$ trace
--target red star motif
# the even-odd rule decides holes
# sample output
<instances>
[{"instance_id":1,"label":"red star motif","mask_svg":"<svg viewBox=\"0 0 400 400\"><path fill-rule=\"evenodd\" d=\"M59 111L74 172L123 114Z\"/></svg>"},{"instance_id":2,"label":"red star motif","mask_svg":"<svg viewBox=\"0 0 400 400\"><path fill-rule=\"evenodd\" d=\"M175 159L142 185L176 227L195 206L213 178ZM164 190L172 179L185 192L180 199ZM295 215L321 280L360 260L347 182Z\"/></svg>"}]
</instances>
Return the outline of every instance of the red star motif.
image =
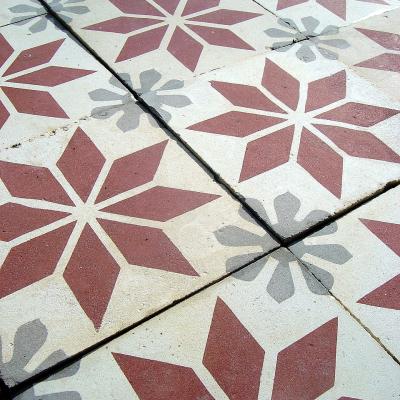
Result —
<instances>
[{"instance_id":1,"label":"red star motif","mask_svg":"<svg viewBox=\"0 0 400 400\"><path fill-rule=\"evenodd\" d=\"M400 35L392 33L378 31L374 30L357 28L357 30L387 50L389 50L377 56L356 64L356 66L366 68L395 72L400 72Z\"/></svg>"},{"instance_id":2,"label":"red star motif","mask_svg":"<svg viewBox=\"0 0 400 400\"><path fill-rule=\"evenodd\" d=\"M14 50L0 33L0 73L3 78L0 83L0 89L7 97L18 113L51 117L58 118L68 118L67 114L48 91L28 89L23 86L28 85L46 87L54 87L96 72L94 71L56 66L38 67L50 62L63 43L65 39L62 39L22 51L14 58ZM4 125L10 114L5 105L0 102L0 128ZM35 68L30 73L25 71Z\"/></svg>"},{"instance_id":3,"label":"red star motif","mask_svg":"<svg viewBox=\"0 0 400 400\"><path fill-rule=\"evenodd\" d=\"M250 50L255 50L229 29L229 26L254 18L260 15L255 13L238 11L226 9L215 9L219 4L220 0L153 0L159 7L155 7L145 0L110 0L118 9L129 16L123 16L101 22L84 28L89 30L127 34L140 30L143 31L128 37L116 61L118 62L133 58L160 48L164 40L167 51L191 71L195 70L203 50L202 40L211 45Z\"/></svg>"},{"instance_id":4,"label":"red star motif","mask_svg":"<svg viewBox=\"0 0 400 400\"><path fill-rule=\"evenodd\" d=\"M343 102L346 98L346 71L341 71L333 75L309 83L306 89L307 95L305 101L300 101L301 87L300 82L273 62L267 59L261 84L262 88L239 84L213 81L210 85L235 106L240 107L241 111L231 111L191 126L187 129L204 132L238 137L238 140L261 130L277 126L276 131L248 143L245 154L239 181L244 181L288 162L292 148L295 132L300 135L296 161L316 180L338 198L341 198L343 166L343 158L331 146L316 135L316 131L327 138L349 156L400 163L400 156L370 132L359 128L368 128L397 114L397 110L354 102ZM293 124L279 129L280 123L293 120ZM250 111L242 111L246 108Z\"/></svg>"},{"instance_id":5,"label":"red star motif","mask_svg":"<svg viewBox=\"0 0 400 400\"><path fill-rule=\"evenodd\" d=\"M193 276L198 274L178 249L161 229L146 226L146 220L164 222L197 208L220 196L210 194L159 186L148 187L158 169L167 141L162 142L115 160L110 166L101 152L82 130L77 129L54 168L55 173L47 168L0 161L0 177L13 198L13 201L0 206L0 241L10 242L32 231L34 237L12 247L0 270L0 299L53 274L68 243L74 250L67 261L63 276L79 303L96 328L100 327L121 268L109 249L108 244L111 240L129 264ZM143 219L140 225L132 224L130 217ZM55 177L60 173L64 178L59 180ZM69 195L63 186L70 187ZM146 183L146 189L139 190ZM129 194L133 188L136 194Z\"/></svg>"},{"instance_id":6,"label":"red star motif","mask_svg":"<svg viewBox=\"0 0 400 400\"><path fill-rule=\"evenodd\" d=\"M316 0L316 2L323 7L339 17L344 20L346 20L346 12L347 4L346 0ZM276 9L279 10L294 6L312 1L310 0L278 0L277 7ZM384 0L356 0L362 2L380 4L385 5L389 4Z\"/></svg>"},{"instance_id":7,"label":"red star motif","mask_svg":"<svg viewBox=\"0 0 400 400\"><path fill-rule=\"evenodd\" d=\"M265 352L238 318L222 300L218 298L214 311L203 358L203 364L230 400L258 400L259 390ZM334 386L335 379L338 320L334 318L306 335L278 353L277 358L272 396L271 400L281 400L316 399ZM186 400L199 399L210 400L214 399L192 368L114 352L113 356L131 385L141 400L152 400L175 399Z\"/></svg>"}]
</instances>

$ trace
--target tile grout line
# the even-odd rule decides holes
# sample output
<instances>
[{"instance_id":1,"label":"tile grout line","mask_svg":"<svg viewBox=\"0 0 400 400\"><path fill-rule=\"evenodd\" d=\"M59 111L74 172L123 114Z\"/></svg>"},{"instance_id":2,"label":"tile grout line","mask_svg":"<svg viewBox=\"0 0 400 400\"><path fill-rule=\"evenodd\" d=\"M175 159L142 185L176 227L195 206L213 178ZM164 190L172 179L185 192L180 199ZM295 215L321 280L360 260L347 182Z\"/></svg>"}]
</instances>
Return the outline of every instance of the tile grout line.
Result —
<instances>
[{"instance_id":1,"label":"tile grout line","mask_svg":"<svg viewBox=\"0 0 400 400\"><path fill-rule=\"evenodd\" d=\"M240 193L236 193L179 135L173 131L154 109L145 102L138 93L128 86L110 66L75 32L42 0L38 0L43 6L51 17L68 33L74 37L82 47L104 67L131 93L142 109L150 114L167 132L169 137L175 141L193 159L201 166L204 171L216 181L229 194L240 203L245 210L252 216L261 227L265 230L278 242L279 246L257 257L249 262L179 299L164 307L151 315L112 335L55 365L18 384L11 389L0 379L0 388L10 399L61 370L71 365L115 339L134 329L138 326L172 308L225 279L280 248L285 248L291 252L288 246L331 223L339 219L384 193L400 185L400 180L386 184L385 187L340 212L335 214L323 221L288 239L284 239L270 228L252 208L245 203L245 199ZM326 288L335 299L381 346L399 365L400 363L386 348L360 320L335 296ZM323 283L310 272L321 284ZM270 10L265 9L274 15ZM307 38L300 41L311 39ZM296 257L299 262L303 263Z\"/></svg>"},{"instance_id":2,"label":"tile grout line","mask_svg":"<svg viewBox=\"0 0 400 400\"><path fill-rule=\"evenodd\" d=\"M381 341L363 322L353 312L326 286L324 284L308 267L306 263L304 262L292 252L290 248L285 247L296 259L302 265L307 269L308 273L319 282L343 309L363 328L378 344L393 360L396 364L400 365L400 361Z\"/></svg>"},{"instance_id":3,"label":"tile grout line","mask_svg":"<svg viewBox=\"0 0 400 400\"><path fill-rule=\"evenodd\" d=\"M16 25L20 24L23 25L20 23L34 19L40 17L46 16L47 14L48 13L44 10L42 14L38 14L33 16L28 16L17 21L13 22L9 22L5 24L0 26L0 29L7 27L11 25Z\"/></svg>"},{"instance_id":4,"label":"tile grout line","mask_svg":"<svg viewBox=\"0 0 400 400\"><path fill-rule=\"evenodd\" d=\"M277 250L283 247L278 246L258 256L232 271L231 271L184 296L173 301L152 314L147 316L125 328L109 336L73 355L44 370L17 384L13 388L8 388L3 381L1 386L0 384L0 390L3 384L7 393L11 399L19 395L36 384L44 381L51 376L72 365L92 353L98 350L114 340L115 340L135 329L146 322L155 318L167 311L184 302L213 286L221 282L252 264L265 257Z\"/></svg>"}]
</instances>

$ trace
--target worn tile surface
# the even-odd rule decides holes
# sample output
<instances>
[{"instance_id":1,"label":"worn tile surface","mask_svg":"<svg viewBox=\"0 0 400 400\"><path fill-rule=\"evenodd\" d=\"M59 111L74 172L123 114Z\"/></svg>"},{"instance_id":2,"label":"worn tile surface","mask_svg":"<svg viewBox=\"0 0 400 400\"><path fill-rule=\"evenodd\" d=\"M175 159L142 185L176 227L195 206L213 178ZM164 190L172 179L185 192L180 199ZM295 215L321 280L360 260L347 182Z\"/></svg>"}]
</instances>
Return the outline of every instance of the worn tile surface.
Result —
<instances>
[{"instance_id":1,"label":"worn tile surface","mask_svg":"<svg viewBox=\"0 0 400 400\"><path fill-rule=\"evenodd\" d=\"M259 3L269 10L282 18L293 20L296 23L300 22L302 18L313 16L325 26L345 26L377 14L400 7L398 0L258 0Z\"/></svg>"},{"instance_id":2,"label":"worn tile surface","mask_svg":"<svg viewBox=\"0 0 400 400\"><path fill-rule=\"evenodd\" d=\"M188 79L213 69L232 64L238 61L267 51L273 40L263 33L265 29L277 26L276 17L251 0L214 0L208 1L186 0L175 1L153 0L88 0L84 3L90 9L89 13L73 16L70 26L87 43L117 72L131 74L134 78L142 72L155 68L164 76L171 79ZM140 92L145 92L151 89L150 82L146 82L144 86L133 87Z\"/></svg>"},{"instance_id":3,"label":"worn tile surface","mask_svg":"<svg viewBox=\"0 0 400 400\"><path fill-rule=\"evenodd\" d=\"M345 38L349 44L348 48L338 53L339 59L351 67L356 73L369 81L396 101L400 100L400 26L399 22L400 18L400 9L396 9L367 19L353 26L341 30L335 38L341 40Z\"/></svg>"},{"instance_id":4,"label":"worn tile surface","mask_svg":"<svg viewBox=\"0 0 400 400\"><path fill-rule=\"evenodd\" d=\"M343 218L297 244L291 248L294 253L309 265L315 274L360 320L398 358L400 357L400 295L400 188L395 188L381 196Z\"/></svg>"},{"instance_id":5,"label":"worn tile surface","mask_svg":"<svg viewBox=\"0 0 400 400\"><path fill-rule=\"evenodd\" d=\"M20 25L32 25L32 32L38 30L44 24L45 18L40 18L33 21L31 20L33 17L45 15L46 11L38 0L2 0L1 4L0 13L0 27L13 23L17 23Z\"/></svg>"},{"instance_id":6,"label":"worn tile surface","mask_svg":"<svg viewBox=\"0 0 400 400\"><path fill-rule=\"evenodd\" d=\"M178 109L164 108L172 113L169 124L193 149L257 210L259 214L282 236L289 237L337 212L383 187L389 182L400 178L399 105L340 62L320 59L314 62L311 68L293 55L274 51L266 57L258 56L229 68L224 68L205 75L176 93L185 94L192 103L186 107Z\"/></svg>"},{"instance_id":7,"label":"worn tile surface","mask_svg":"<svg viewBox=\"0 0 400 400\"><path fill-rule=\"evenodd\" d=\"M0 145L2 149L19 143L62 126L67 125L73 121L90 114L97 103L90 99L89 92L99 88L114 87L108 83L110 76L109 72L70 37L56 26L51 19L44 17L37 17L29 21L38 21L42 20L47 24L45 30L32 33L26 25L12 24L0 28Z\"/></svg>"},{"instance_id":8,"label":"worn tile surface","mask_svg":"<svg viewBox=\"0 0 400 400\"><path fill-rule=\"evenodd\" d=\"M311 295L304 282L298 264L287 250L277 250L264 262L265 266L251 265L245 268L240 275L221 282L146 323L81 360L80 364L32 388L18 399L31 399L33 392L36 396L67 392L71 399L138 399L143 400L180 399L184 400L203 399L233 400L244 399L297 399L380 399L385 400L399 398L400 368L369 335L364 329L353 320L323 288L319 283L305 272L309 284L321 290ZM291 299L278 303L267 293L266 287L272 273L285 263L295 276L297 291ZM61 376L70 376L61 381ZM374 368L364 368L371 364Z\"/></svg>"},{"instance_id":9,"label":"worn tile surface","mask_svg":"<svg viewBox=\"0 0 400 400\"><path fill-rule=\"evenodd\" d=\"M108 120L89 119L60 130L51 136L46 136L1 153L0 160L1 197L0 218L2 229L0 235L0 292L1 336L6 335L4 348L8 357L13 345L17 345L24 330L36 331L24 325L38 319L47 329L42 328L42 337L47 333L48 339L40 354L45 357L58 348L70 355L76 353L216 279L226 274L226 260L258 245L250 244L242 248L228 247L219 243L214 233L226 225L237 225L236 240L240 242L242 234L262 236L269 243L255 248L260 252L276 248L276 243L247 216L239 215L239 204L226 195L175 142L142 113L139 128L128 133L122 132L116 125L119 115L123 115L124 109L111 109L115 115ZM13 385L23 379L13 367L2 372L8 384ZM251 256L246 259L239 258L230 265L234 269L255 258ZM35 346L35 338L25 340L27 353ZM16 365L28 356L22 351L16 354ZM48 363L55 363L52 357Z\"/></svg>"}]
</instances>

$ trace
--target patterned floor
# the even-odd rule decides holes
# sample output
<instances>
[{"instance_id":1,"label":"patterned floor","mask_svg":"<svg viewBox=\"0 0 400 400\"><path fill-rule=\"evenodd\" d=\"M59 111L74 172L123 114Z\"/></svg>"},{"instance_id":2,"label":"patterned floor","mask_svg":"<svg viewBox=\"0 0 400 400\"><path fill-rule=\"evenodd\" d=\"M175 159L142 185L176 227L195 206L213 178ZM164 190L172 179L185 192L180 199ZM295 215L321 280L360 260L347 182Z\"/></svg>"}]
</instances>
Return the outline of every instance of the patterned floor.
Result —
<instances>
[{"instance_id":1,"label":"patterned floor","mask_svg":"<svg viewBox=\"0 0 400 400\"><path fill-rule=\"evenodd\" d=\"M0 16L0 398L24 400L262 400L400 400L400 0L2 0Z\"/></svg>"}]
</instances>

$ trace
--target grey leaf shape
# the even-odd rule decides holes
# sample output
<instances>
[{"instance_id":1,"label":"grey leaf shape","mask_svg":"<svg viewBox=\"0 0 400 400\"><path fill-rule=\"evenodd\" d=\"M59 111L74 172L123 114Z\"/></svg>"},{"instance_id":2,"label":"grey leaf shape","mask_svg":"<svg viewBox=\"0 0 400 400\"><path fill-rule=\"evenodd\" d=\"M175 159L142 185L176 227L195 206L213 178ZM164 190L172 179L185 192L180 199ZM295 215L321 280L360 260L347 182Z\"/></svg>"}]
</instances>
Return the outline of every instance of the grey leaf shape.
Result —
<instances>
[{"instance_id":1,"label":"grey leaf shape","mask_svg":"<svg viewBox=\"0 0 400 400\"><path fill-rule=\"evenodd\" d=\"M339 32L339 28L336 26L332 25L328 25L321 31L321 35L333 35L338 33Z\"/></svg>"},{"instance_id":2,"label":"grey leaf shape","mask_svg":"<svg viewBox=\"0 0 400 400\"><path fill-rule=\"evenodd\" d=\"M301 204L299 199L295 196L289 192L283 194L278 196L274 200L274 206L277 217L279 228L280 226L280 231L291 232L294 226L295 217L300 209Z\"/></svg>"},{"instance_id":3,"label":"grey leaf shape","mask_svg":"<svg viewBox=\"0 0 400 400\"><path fill-rule=\"evenodd\" d=\"M98 101L121 101L122 97L120 94L111 91L106 89L96 89L88 93L91 100Z\"/></svg>"},{"instance_id":4,"label":"grey leaf shape","mask_svg":"<svg viewBox=\"0 0 400 400\"><path fill-rule=\"evenodd\" d=\"M295 291L294 284L289 264L286 260L279 260L277 265L267 286L267 291L271 296L275 300L279 303L284 301L293 296Z\"/></svg>"},{"instance_id":5,"label":"grey leaf shape","mask_svg":"<svg viewBox=\"0 0 400 400\"><path fill-rule=\"evenodd\" d=\"M192 104L191 100L187 97L183 95L160 95L156 97L158 97L160 104L170 106L176 108L182 108Z\"/></svg>"},{"instance_id":6,"label":"grey leaf shape","mask_svg":"<svg viewBox=\"0 0 400 400\"><path fill-rule=\"evenodd\" d=\"M154 69L153 69L141 72L139 78L141 86L138 90L141 93L145 93L151 90L156 83L160 80L162 76L159 72Z\"/></svg>"},{"instance_id":7,"label":"grey leaf shape","mask_svg":"<svg viewBox=\"0 0 400 400\"><path fill-rule=\"evenodd\" d=\"M270 220L261 201L260 201L256 199L248 198L245 200L247 205L254 210L259 217L268 224L271 224ZM239 215L244 219L249 222L253 224L258 225L256 221L247 213L243 207L242 206L239 210Z\"/></svg>"},{"instance_id":8,"label":"grey leaf shape","mask_svg":"<svg viewBox=\"0 0 400 400\"><path fill-rule=\"evenodd\" d=\"M320 53L324 58L332 60L337 60L338 58L338 54L330 50L323 48L319 46L317 46L317 48Z\"/></svg>"},{"instance_id":9,"label":"grey leaf shape","mask_svg":"<svg viewBox=\"0 0 400 400\"><path fill-rule=\"evenodd\" d=\"M101 107L97 107L92 110L91 115L93 118L101 120L107 119L111 117L118 112L122 110L118 107L102 106Z\"/></svg>"},{"instance_id":10,"label":"grey leaf shape","mask_svg":"<svg viewBox=\"0 0 400 400\"><path fill-rule=\"evenodd\" d=\"M65 378L70 377L74 375L79 371L80 367L80 361L77 362L62 370L53 375L47 379L47 381L51 381Z\"/></svg>"},{"instance_id":11,"label":"grey leaf shape","mask_svg":"<svg viewBox=\"0 0 400 400\"><path fill-rule=\"evenodd\" d=\"M300 48L296 53L297 58L298 58L306 63L311 62L316 60L316 57L310 46L303 44Z\"/></svg>"},{"instance_id":12,"label":"grey leaf shape","mask_svg":"<svg viewBox=\"0 0 400 400\"><path fill-rule=\"evenodd\" d=\"M162 108L161 108L157 109L157 111L158 113L164 121L169 122L172 116L169 112ZM155 126L157 126L156 124Z\"/></svg>"},{"instance_id":13,"label":"grey leaf shape","mask_svg":"<svg viewBox=\"0 0 400 400\"><path fill-rule=\"evenodd\" d=\"M215 237L217 238L218 242L225 246L258 246L262 246L263 238L258 235L243 229L237 226L230 225L221 228L214 232Z\"/></svg>"},{"instance_id":14,"label":"grey leaf shape","mask_svg":"<svg viewBox=\"0 0 400 400\"><path fill-rule=\"evenodd\" d=\"M126 132L136 129L139 125L140 117L144 112L132 102L133 103L128 103L123 106L123 114L117 122L117 126L121 131Z\"/></svg>"},{"instance_id":15,"label":"grey leaf shape","mask_svg":"<svg viewBox=\"0 0 400 400\"><path fill-rule=\"evenodd\" d=\"M294 21L288 18L281 18L279 19L278 20L278 24L286 28L297 31L299 32L300 30Z\"/></svg>"},{"instance_id":16,"label":"grey leaf shape","mask_svg":"<svg viewBox=\"0 0 400 400\"><path fill-rule=\"evenodd\" d=\"M64 10L67 12L79 15L82 15L87 13L90 11L88 7L84 6L75 6L71 7L64 7Z\"/></svg>"},{"instance_id":17,"label":"grey leaf shape","mask_svg":"<svg viewBox=\"0 0 400 400\"><path fill-rule=\"evenodd\" d=\"M295 33L284 31L280 29L275 28L271 28L264 31L268 36L275 38L280 38L295 37Z\"/></svg>"},{"instance_id":18,"label":"grey leaf shape","mask_svg":"<svg viewBox=\"0 0 400 400\"><path fill-rule=\"evenodd\" d=\"M46 29L48 21L46 17L44 15L37 20L35 19L37 22L34 23L29 29L32 33L36 33L44 31Z\"/></svg>"},{"instance_id":19,"label":"grey leaf shape","mask_svg":"<svg viewBox=\"0 0 400 400\"><path fill-rule=\"evenodd\" d=\"M307 215L304 219L305 224L308 225L312 225L320 221L322 221L328 218L330 215L329 213L323 210L314 210L307 214Z\"/></svg>"},{"instance_id":20,"label":"grey leaf shape","mask_svg":"<svg viewBox=\"0 0 400 400\"><path fill-rule=\"evenodd\" d=\"M10 7L9 10L13 13L40 13L44 12L44 10L40 8L25 4L21 4Z\"/></svg>"},{"instance_id":21,"label":"grey leaf shape","mask_svg":"<svg viewBox=\"0 0 400 400\"><path fill-rule=\"evenodd\" d=\"M258 275L267 262L268 256L263 257L242 269L236 272L232 276L238 279L249 282L254 280ZM240 267L250 262L256 258L262 255L264 253L249 253L251 254L236 256L228 259L227 266L227 272L231 272Z\"/></svg>"},{"instance_id":22,"label":"grey leaf shape","mask_svg":"<svg viewBox=\"0 0 400 400\"><path fill-rule=\"evenodd\" d=\"M343 265L352 258L352 255L346 248L339 244L324 244L322 245L305 245L308 254L313 255L322 259L339 265Z\"/></svg>"},{"instance_id":23,"label":"grey leaf shape","mask_svg":"<svg viewBox=\"0 0 400 400\"><path fill-rule=\"evenodd\" d=\"M322 44L336 48L341 49L345 49L349 47L350 47L350 45L346 40L340 39L326 39L322 40L322 38L319 43Z\"/></svg>"},{"instance_id":24,"label":"grey leaf shape","mask_svg":"<svg viewBox=\"0 0 400 400\"><path fill-rule=\"evenodd\" d=\"M328 272L312 264L307 262L305 263L307 267L300 263L300 266L307 286L312 293L320 295L328 295L329 293L327 289L331 289L333 287L334 279L332 275ZM318 279L314 278L317 277Z\"/></svg>"},{"instance_id":25,"label":"grey leaf shape","mask_svg":"<svg viewBox=\"0 0 400 400\"><path fill-rule=\"evenodd\" d=\"M184 82L181 80L173 79L175 80L170 80L163 85L157 90L161 91L168 90L173 90L180 89L184 87Z\"/></svg>"},{"instance_id":26,"label":"grey leaf shape","mask_svg":"<svg viewBox=\"0 0 400 400\"><path fill-rule=\"evenodd\" d=\"M320 23L317 19L311 16L308 16L301 19L302 23L305 28L307 33L312 34L313 34Z\"/></svg>"}]
</instances>

